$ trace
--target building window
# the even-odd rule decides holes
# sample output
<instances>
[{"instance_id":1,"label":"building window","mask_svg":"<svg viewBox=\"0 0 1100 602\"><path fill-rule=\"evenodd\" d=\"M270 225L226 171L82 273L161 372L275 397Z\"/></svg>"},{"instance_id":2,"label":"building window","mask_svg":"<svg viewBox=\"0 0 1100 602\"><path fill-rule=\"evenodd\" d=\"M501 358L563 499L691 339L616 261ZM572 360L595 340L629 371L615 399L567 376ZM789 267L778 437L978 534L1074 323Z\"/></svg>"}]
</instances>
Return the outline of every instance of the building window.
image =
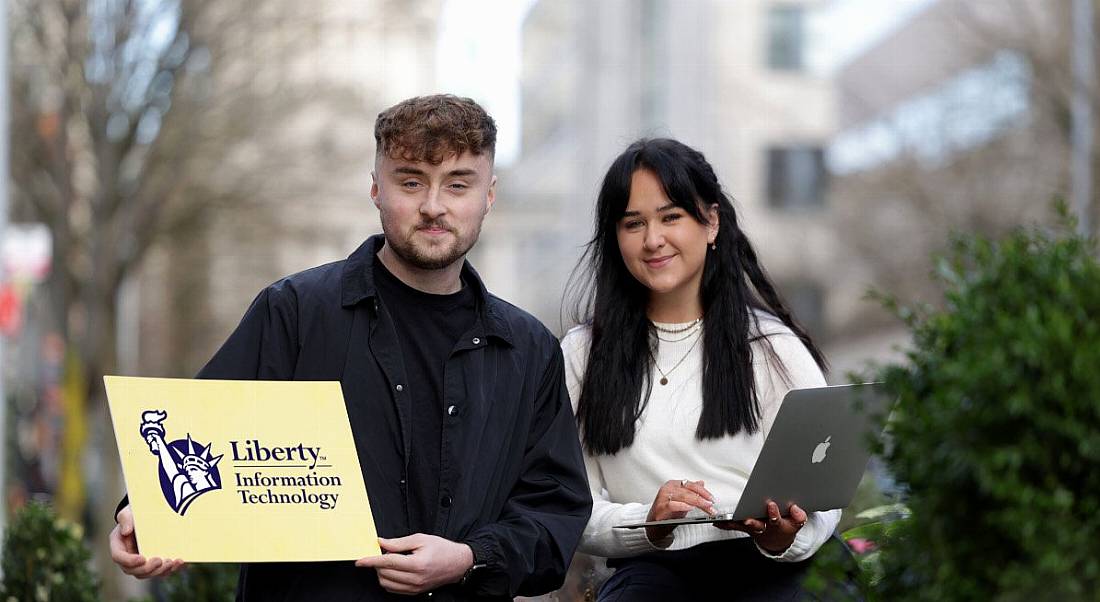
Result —
<instances>
[{"instance_id":1,"label":"building window","mask_svg":"<svg viewBox=\"0 0 1100 602\"><path fill-rule=\"evenodd\" d=\"M792 71L798 71L803 69L804 25L804 8L799 5L778 4L768 8L767 23L767 66L773 70Z\"/></svg>"},{"instance_id":2,"label":"building window","mask_svg":"<svg viewBox=\"0 0 1100 602\"><path fill-rule=\"evenodd\" d=\"M767 188L766 195L769 206L779 209L791 209L819 207L823 205L827 178L824 159L824 153L822 147L779 147L767 149Z\"/></svg>"},{"instance_id":3,"label":"building window","mask_svg":"<svg viewBox=\"0 0 1100 602\"><path fill-rule=\"evenodd\" d=\"M668 60L668 8L666 0L645 0L641 5L642 63L641 79L642 83L641 100L641 110L642 126L647 129L655 129L667 120L665 94L668 84L669 71Z\"/></svg>"}]
</instances>

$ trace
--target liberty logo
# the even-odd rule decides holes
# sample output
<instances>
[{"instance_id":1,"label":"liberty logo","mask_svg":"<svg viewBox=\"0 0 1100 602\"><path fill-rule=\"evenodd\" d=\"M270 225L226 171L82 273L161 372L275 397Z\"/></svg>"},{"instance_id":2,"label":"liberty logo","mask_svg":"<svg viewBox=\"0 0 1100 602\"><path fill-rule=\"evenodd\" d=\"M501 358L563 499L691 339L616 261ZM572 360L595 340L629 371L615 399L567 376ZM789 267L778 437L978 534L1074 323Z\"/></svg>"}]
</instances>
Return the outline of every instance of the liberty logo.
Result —
<instances>
[{"instance_id":1,"label":"liberty logo","mask_svg":"<svg viewBox=\"0 0 1100 602\"><path fill-rule=\"evenodd\" d=\"M163 411L143 411L140 432L148 444L152 453L159 457L159 479L163 495L173 510L182 516L194 500L203 493L221 489L221 480L217 465L224 455L212 457L210 450L212 443L204 447L192 440L191 436L168 443L165 438L166 431L163 423L167 417L167 413Z\"/></svg>"}]
</instances>

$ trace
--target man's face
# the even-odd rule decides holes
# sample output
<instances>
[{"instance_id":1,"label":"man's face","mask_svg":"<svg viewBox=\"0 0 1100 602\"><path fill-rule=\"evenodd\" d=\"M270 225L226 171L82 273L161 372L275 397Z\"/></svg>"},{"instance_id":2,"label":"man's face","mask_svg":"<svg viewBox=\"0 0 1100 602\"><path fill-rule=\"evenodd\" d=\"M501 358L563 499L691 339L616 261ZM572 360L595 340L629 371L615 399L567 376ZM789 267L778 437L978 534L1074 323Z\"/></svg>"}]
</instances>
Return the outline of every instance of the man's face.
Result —
<instances>
[{"instance_id":1,"label":"man's face","mask_svg":"<svg viewBox=\"0 0 1100 602\"><path fill-rule=\"evenodd\" d=\"M377 161L370 195L379 211L387 245L401 262L420 270L439 270L462 260L478 239L483 221L495 199L495 182L490 155L475 155L465 152L459 155L451 155L438 165L420 161L413 161L381 155Z\"/></svg>"}]
</instances>

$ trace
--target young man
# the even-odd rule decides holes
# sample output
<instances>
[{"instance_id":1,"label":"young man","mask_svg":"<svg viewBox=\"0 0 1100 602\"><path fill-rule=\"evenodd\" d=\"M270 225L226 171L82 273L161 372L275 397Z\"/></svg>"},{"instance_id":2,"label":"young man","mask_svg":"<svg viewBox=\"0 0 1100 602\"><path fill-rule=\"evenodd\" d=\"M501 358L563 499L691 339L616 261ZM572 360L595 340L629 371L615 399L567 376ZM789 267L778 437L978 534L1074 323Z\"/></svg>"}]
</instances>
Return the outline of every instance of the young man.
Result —
<instances>
[{"instance_id":1,"label":"young man","mask_svg":"<svg viewBox=\"0 0 1100 602\"><path fill-rule=\"evenodd\" d=\"M590 513L591 503L557 341L534 317L489 294L465 257L478 238L482 222L495 200L494 158L495 122L473 100L443 95L409 99L379 114L376 124L377 151L371 196L381 215L383 234L372 237L346 259L284 278L259 294L234 333L198 375L205 379L340 380L384 556L343 563L243 564L238 587L238 600L389 600L427 592L435 600L503 599L543 593L559 587ZM143 578L175 572L181 561L142 558L137 552L132 514L124 499L111 538L112 558L128 573Z\"/></svg>"}]
</instances>

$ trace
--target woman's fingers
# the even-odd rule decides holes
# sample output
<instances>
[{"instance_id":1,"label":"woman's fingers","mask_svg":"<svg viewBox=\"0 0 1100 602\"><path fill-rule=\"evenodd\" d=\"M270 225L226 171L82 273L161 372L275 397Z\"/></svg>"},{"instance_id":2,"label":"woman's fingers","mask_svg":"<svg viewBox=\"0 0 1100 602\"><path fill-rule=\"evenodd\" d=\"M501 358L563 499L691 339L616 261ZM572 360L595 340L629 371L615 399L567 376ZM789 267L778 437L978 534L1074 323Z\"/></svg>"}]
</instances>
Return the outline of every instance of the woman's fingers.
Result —
<instances>
[{"instance_id":1,"label":"woman's fingers","mask_svg":"<svg viewBox=\"0 0 1100 602\"><path fill-rule=\"evenodd\" d=\"M791 521L800 528L805 525L805 524L808 519L808 514L795 504L792 504L789 509L789 516Z\"/></svg>"},{"instance_id":2,"label":"woman's fingers","mask_svg":"<svg viewBox=\"0 0 1100 602\"><path fill-rule=\"evenodd\" d=\"M662 520L682 518L686 516L696 506L682 502L674 501L664 506L663 510L658 510L657 517L653 520Z\"/></svg>"},{"instance_id":3,"label":"woman's fingers","mask_svg":"<svg viewBox=\"0 0 1100 602\"><path fill-rule=\"evenodd\" d=\"M663 520L667 518L679 518L693 509L698 508L711 515L715 513L713 509L713 495L704 486L702 481L690 481L685 479L680 481L672 480L667 481L660 489L654 505L657 510L656 515L665 514L654 520ZM662 505L665 511L661 510Z\"/></svg>"},{"instance_id":4,"label":"woman's fingers","mask_svg":"<svg viewBox=\"0 0 1100 602\"><path fill-rule=\"evenodd\" d=\"M781 514L778 505L774 501L770 501L767 503L766 512L768 521L773 524L778 522L781 518Z\"/></svg>"},{"instance_id":5,"label":"woman's fingers","mask_svg":"<svg viewBox=\"0 0 1100 602\"><path fill-rule=\"evenodd\" d=\"M803 527L808 519L808 514L798 506L794 504L788 505L788 512L786 517L780 514L778 505L770 501L766 506L764 519L746 519L742 521L734 521L715 523L716 527L725 530L739 530L754 536L761 536L768 532L779 537L793 536Z\"/></svg>"},{"instance_id":6,"label":"woman's fingers","mask_svg":"<svg viewBox=\"0 0 1100 602\"><path fill-rule=\"evenodd\" d=\"M677 513L683 515L696 508L700 509L711 515L715 513L713 506L713 502L693 491L683 489L676 492L667 493L665 506L670 513ZM671 516L662 518L671 518Z\"/></svg>"},{"instance_id":7,"label":"woman's fingers","mask_svg":"<svg viewBox=\"0 0 1100 602\"><path fill-rule=\"evenodd\" d=\"M744 521L725 521L714 523L714 526L720 529L729 531L732 530L740 531L748 533L751 530L746 526Z\"/></svg>"},{"instance_id":8,"label":"woman's fingers","mask_svg":"<svg viewBox=\"0 0 1100 602\"><path fill-rule=\"evenodd\" d=\"M767 530L768 526L767 522L757 519L746 519L746 520L733 523L735 525L735 529L745 532L751 535L761 535Z\"/></svg>"},{"instance_id":9,"label":"woman's fingers","mask_svg":"<svg viewBox=\"0 0 1100 602\"><path fill-rule=\"evenodd\" d=\"M790 547L799 531L804 525L808 516L801 508L794 504L788 505L786 518L780 514L778 505L769 500L766 507L765 516L761 519L747 519L743 521L718 524L718 528L740 530L749 534L760 547L774 554L780 554Z\"/></svg>"},{"instance_id":10,"label":"woman's fingers","mask_svg":"<svg viewBox=\"0 0 1100 602\"><path fill-rule=\"evenodd\" d=\"M657 492L647 517L647 521L655 521L682 518L695 509L701 509L709 515L714 515L713 502L714 497L705 487L703 481L691 481L684 479L666 481ZM647 535L651 541L658 541L672 532L674 526L646 527Z\"/></svg>"},{"instance_id":11,"label":"woman's fingers","mask_svg":"<svg viewBox=\"0 0 1100 602\"><path fill-rule=\"evenodd\" d=\"M708 501L712 503L714 502L714 496L705 487L703 481L681 481L682 486L686 489L698 495Z\"/></svg>"}]
</instances>

